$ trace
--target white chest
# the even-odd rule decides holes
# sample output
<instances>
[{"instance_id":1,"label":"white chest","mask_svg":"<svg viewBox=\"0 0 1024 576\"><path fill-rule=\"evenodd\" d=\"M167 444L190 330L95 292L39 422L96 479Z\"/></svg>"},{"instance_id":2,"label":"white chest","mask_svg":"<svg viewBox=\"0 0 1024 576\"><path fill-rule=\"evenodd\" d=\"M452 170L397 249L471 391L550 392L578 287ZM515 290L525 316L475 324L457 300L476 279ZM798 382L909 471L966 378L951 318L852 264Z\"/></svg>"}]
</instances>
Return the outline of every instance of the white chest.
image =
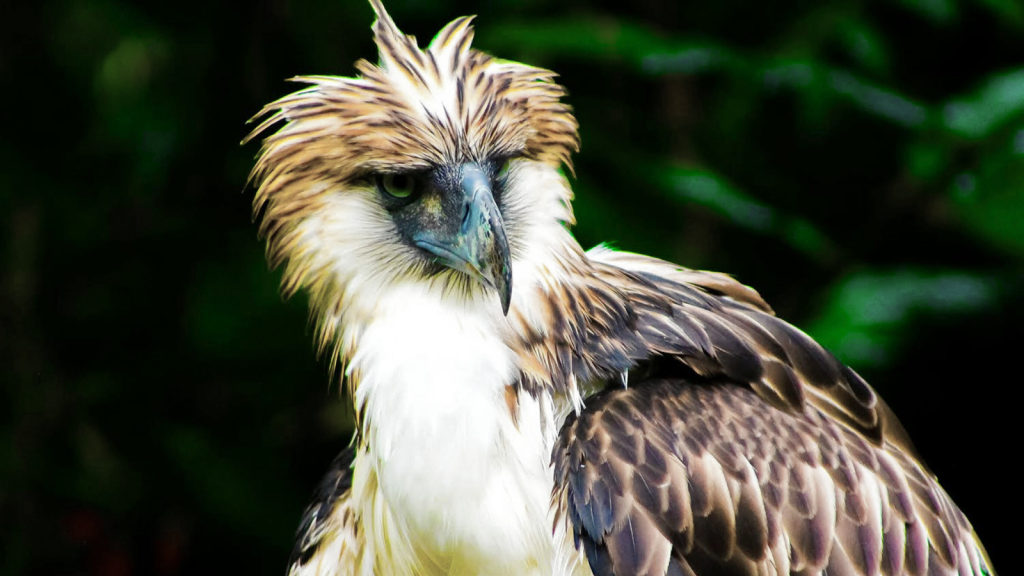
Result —
<instances>
[{"instance_id":1,"label":"white chest","mask_svg":"<svg viewBox=\"0 0 1024 576\"><path fill-rule=\"evenodd\" d=\"M464 302L446 309L435 298L411 292L380 298L376 314L359 335L359 347L348 368L360 378L355 402L362 407L368 450L357 458L353 496L364 502L363 517L367 547L372 549L379 572L401 574L566 574L577 556L562 534L552 536L550 452L555 432L551 398L542 396L535 400L523 394L514 420L506 399L506 388L517 376L516 357L501 338L503 317L468 308Z\"/></svg>"}]
</instances>

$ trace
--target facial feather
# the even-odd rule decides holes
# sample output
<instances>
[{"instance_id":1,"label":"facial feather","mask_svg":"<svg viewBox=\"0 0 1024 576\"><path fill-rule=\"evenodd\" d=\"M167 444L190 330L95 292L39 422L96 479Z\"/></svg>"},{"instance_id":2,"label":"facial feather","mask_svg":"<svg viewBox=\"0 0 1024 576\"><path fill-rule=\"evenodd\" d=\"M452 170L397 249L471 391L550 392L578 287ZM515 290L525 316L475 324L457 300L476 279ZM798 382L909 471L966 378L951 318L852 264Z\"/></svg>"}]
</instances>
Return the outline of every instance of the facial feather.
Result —
<instances>
[{"instance_id":1,"label":"facial feather","mask_svg":"<svg viewBox=\"0 0 1024 576\"><path fill-rule=\"evenodd\" d=\"M357 62L358 77L308 76L293 78L310 86L267 105L254 119L263 119L244 141L255 139L281 123L280 129L265 138L250 179L257 184L254 206L271 266L284 266L282 291L286 297L303 288L311 295L312 315L318 319L318 348L342 352L340 325L347 297L359 291L374 293L387 285L406 280L431 282L447 293L473 293L477 288L461 274L430 268L415 248L401 242L391 218L376 197L371 175L427 170L441 165L511 158L510 182L502 208L514 257L526 253L525 238L533 236L538 226L558 226L572 222L570 189L557 169L563 165L571 168L570 155L579 149L577 124L569 106L559 101L566 91L554 81L554 72L493 58L472 48L472 17L458 18L443 28L424 50L413 37L402 34L378 0L373 1L377 19L372 28L380 56L377 65L364 60ZM554 178L564 184L548 186Z\"/></svg>"}]
</instances>

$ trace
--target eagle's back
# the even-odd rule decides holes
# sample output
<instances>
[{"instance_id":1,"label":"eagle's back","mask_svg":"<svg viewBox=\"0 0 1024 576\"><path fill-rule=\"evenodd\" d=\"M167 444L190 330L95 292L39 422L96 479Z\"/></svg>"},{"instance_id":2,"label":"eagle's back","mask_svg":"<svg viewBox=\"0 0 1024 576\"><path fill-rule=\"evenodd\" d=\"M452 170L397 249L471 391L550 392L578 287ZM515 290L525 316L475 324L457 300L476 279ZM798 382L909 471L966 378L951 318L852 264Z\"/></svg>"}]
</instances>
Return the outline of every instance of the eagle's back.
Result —
<instances>
[{"instance_id":1,"label":"eagle's back","mask_svg":"<svg viewBox=\"0 0 1024 576\"><path fill-rule=\"evenodd\" d=\"M633 358L626 388L613 378L606 389L586 399L584 410L567 418L555 449L555 499L585 550L595 574L686 574L696 576L790 574L827 574L831 576L994 575L971 525L920 460L898 420L867 383L802 332L775 317L760 297L727 276L688 270L650 258L601 250L590 253L619 300L615 305L628 328L625 344L577 342L576 351L598 346L647 349ZM602 333L602 325L592 325L583 338L617 340L622 327ZM592 370L618 370L594 363Z\"/></svg>"}]
</instances>

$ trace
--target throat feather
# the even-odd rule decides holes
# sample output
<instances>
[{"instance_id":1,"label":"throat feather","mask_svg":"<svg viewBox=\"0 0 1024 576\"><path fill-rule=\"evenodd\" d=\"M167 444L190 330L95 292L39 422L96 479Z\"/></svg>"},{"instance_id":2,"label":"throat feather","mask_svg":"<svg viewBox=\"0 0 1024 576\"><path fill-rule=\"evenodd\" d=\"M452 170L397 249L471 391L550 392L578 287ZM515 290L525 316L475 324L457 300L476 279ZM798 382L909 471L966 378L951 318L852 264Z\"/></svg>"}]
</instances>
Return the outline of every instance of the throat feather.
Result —
<instances>
[{"instance_id":1,"label":"throat feather","mask_svg":"<svg viewBox=\"0 0 1024 576\"><path fill-rule=\"evenodd\" d=\"M367 531L380 537L379 550L396 541L417 543L404 563L423 573L476 573L471 565L514 566L530 565L550 566L553 551L550 530L549 505L551 485L550 456L553 422L542 421L551 414L550 397L535 398L516 394L512 386L519 374L518 357L505 342L506 318L477 308L473 301L438 304L437 295L406 290L378 298L369 322L360 327L358 346L349 360L349 374L358 374L354 398L363 415L364 447L357 466L367 466L375 478L371 493L361 495L372 508L386 508L386 531Z\"/></svg>"},{"instance_id":2,"label":"throat feather","mask_svg":"<svg viewBox=\"0 0 1024 576\"><path fill-rule=\"evenodd\" d=\"M370 313L358 315L365 319L362 326L351 328L359 332L358 344L348 363L349 374L357 374L360 380L355 383L354 397L357 407L366 420L364 427L370 435L367 440L379 442L382 449L392 442L411 435L434 436L444 426L451 434L476 424L468 409L485 405L504 406L504 387L515 380L517 373L516 356L505 343L500 318L470 301L450 302L434 294L411 287L379 297Z\"/></svg>"}]
</instances>

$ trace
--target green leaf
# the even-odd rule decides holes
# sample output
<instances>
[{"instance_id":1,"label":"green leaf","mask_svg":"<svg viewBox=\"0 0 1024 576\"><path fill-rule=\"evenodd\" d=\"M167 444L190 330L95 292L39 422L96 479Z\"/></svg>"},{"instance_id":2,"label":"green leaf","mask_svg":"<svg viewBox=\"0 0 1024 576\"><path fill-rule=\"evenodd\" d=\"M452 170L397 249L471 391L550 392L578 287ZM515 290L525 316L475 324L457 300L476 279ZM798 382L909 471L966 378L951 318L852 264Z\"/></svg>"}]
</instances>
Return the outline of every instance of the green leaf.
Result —
<instances>
[{"instance_id":1,"label":"green leaf","mask_svg":"<svg viewBox=\"0 0 1024 576\"><path fill-rule=\"evenodd\" d=\"M944 146L930 142L915 142L907 147L904 164L913 176L922 182L930 182L941 174L948 162L949 150Z\"/></svg>"},{"instance_id":2,"label":"green leaf","mask_svg":"<svg viewBox=\"0 0 1024 576\"><path fill-rule=\"evenodd\" d=\"M487 49L501 53L538 54L601 60L618 60L644 74L693 74L722 71L745 80L755 79L768 90L791 87L818 102L824 93L831 100L847 100L866 112L908 127L919 127L928 120L930 113L927 107L895 91L863 80L844 70L829 68L811 59L750 58L719 44L688 39L668 39L641 25L594 19L503 24L486 30ZM853 35L861 34L866 58L874 58L875 66L884 66L884 59L877 41L869 38L867 28L853 28Z\"/></svg>"},{"instance_id":3,"label":"green leaf","mask_svg":"<svg viewBox=\"0 0 1024 576\"><path fill-rule=\"evenodd\" d=\"M865 22L857 19L849 19L839 23L840 40L849 55L866 69L876 73L885 73L889 68L889 59L881 34Z\"/></svg>"},{"instance_id":4,"label":"green leaf","mask_svg":"<svg viewBox=\"0 0 1024 576\"><path fill-rule=\"evenodd\" d=\"M725 181L721 176L705 170L684 168L662 168L651 172L661 174L661 185L674 191L685 199L703 206L723 216L735 225L757 232L774 235L799 251L817 260L828 258L834 251L834 245L821 231L810 222L800 217L784 213L763 203L740 191Z\"/></svg>"},{"instance_id":5,"label":"green leaf","mask_svg":"<svg viewBox=\"0 0 1024 576\"><path fill-rule=\"evenodd\" d=\"M928 107L895 90L869 82L843 69L826 67L812 59L773 58L765 61L758 69L764 85L768 90L791 89L800 94L805 100L805 107L826 108L838 101L848 101L863 111L910 128L918 128L926 124L932 115Z\"/></svg>"},{"instance_id":6,"label":"green leaf","mask_svg":"<svg viewBox=\"0 0 1024 576\"><path fill-rule=\"evenodd\" d=\"M993 76L973 95L947 103L943 109L944 122L948 129L960 135L974 139L984 138L1024 111L1024 68Z\"/></svg>"},{"instance_id":7,"label":"green leaf","mask_svg":"<svg viewBox=\"0 0 1024 576\"><path fill-rule=\"evenodd\" d=\"M604 60L619 60L642 72L650 74L677 73L695 73L742 64L742 59L721 44L691 39L667 39L645 26L608 19L587 18L583 19L522 22L509 22L487 28L479 34L484 48L495 53L532 55L536 54Z\"/></svg>"},{"instance_id":8,"label":"green leaf","mask_svg":"<svg viewBox=\"0 0 1024 576\"><path fill-rule=\"evenodd\" d=\"M845 363L860 367L884 365L889 362L907 336L913 319L921 315L962 314L992 306L997 300L999 286L994 277L959 271L928 271L912 269L866 271L851 275L832 288L826 304L818 318L809 325L808 333Z\"/></svg>"},{"instance_id":9,"label":"green leaf","mask_svg":"<svg viewBox=\"0 0 1024 576\"><path fill-rule=\"evenodd\" d=\"M932 21L939 24L947 24L957 18L957 8L955 0L901 0L902 4L907 7Z\"/></svg>"},{"instance_id":10,"label":"green leaf","mask_svg":"<svg viewBox=\"0 0 1024 576\"><path fill-rule=\"evenodd\" d=\"M638 64L646 54L667 49L669 45L657 35L639 25L602 19L588 18L523 22L507 22L494 26L488 26L478 36L482 39L481 46L494 53L541 53L555 55L606 59L611 57L618 58Z\"/></svg>"},{"instance_id":11,"label":"green leaf","mask_svg":"<svg viewBox=\"0 0 1024 576\"><path fill-rule=\"evenodd\" d=\"M770 207L756 201L728 185L721 177L704 171L685 169L675 169L670 177L673 188L685 198L707 207L724 216L737 225L753 230L765 232L770 231L775 223L775 211Z\"/></svg>"},{"instance_id":12,"label":"green leaf","mask_svg":"<svg viewBox=\"0 0 1024 576\"><path fill-rule=\"evenodd\" d=\"M142 96L150 85L157 67L167 56L166 42L158 36L148 37L125 37L104 57L95 80L96 90L103 97L119 102L138 99Z\"/></svg>"},{"instance_id":13,"label":"green leaf","mask_svg":"<svg viewBox=\"0 0 1024 576\"><path fill-rule=\"evenodd\" d=\"M1024 255L1024 184L1024 125L997 146L986 150L978 170L961 174L954 179L951 186L950 195L954 207L966 226L976 235L1005 252L1019 256Z\"/></svg>"},{"instance_id":14,"label":"green leaf","mask_svg":"<svg viewBox=\"0 0 1024 576\"><path fill-rule=\"evenodd\" d=\"M925 123L928 119L929 115L926 107L889 89L882 88L864 81L845 71L836 69L829 71L828 76L829 85L837 94L847 97L865 111L908 127L917 127Z\"/></svg>"},{"instance_id":15,"label":"green leaf","mask_svg":"<svg viewBox=\"0 0 1024 576\"><path fill-rule=\"evenodd\" d=\"M977 3L987 8L1005 23L1009 23L1016 27L1020 28L1024 23L1024 6L1017 0L976 0Z\"/></svg>"}]
</instances>

